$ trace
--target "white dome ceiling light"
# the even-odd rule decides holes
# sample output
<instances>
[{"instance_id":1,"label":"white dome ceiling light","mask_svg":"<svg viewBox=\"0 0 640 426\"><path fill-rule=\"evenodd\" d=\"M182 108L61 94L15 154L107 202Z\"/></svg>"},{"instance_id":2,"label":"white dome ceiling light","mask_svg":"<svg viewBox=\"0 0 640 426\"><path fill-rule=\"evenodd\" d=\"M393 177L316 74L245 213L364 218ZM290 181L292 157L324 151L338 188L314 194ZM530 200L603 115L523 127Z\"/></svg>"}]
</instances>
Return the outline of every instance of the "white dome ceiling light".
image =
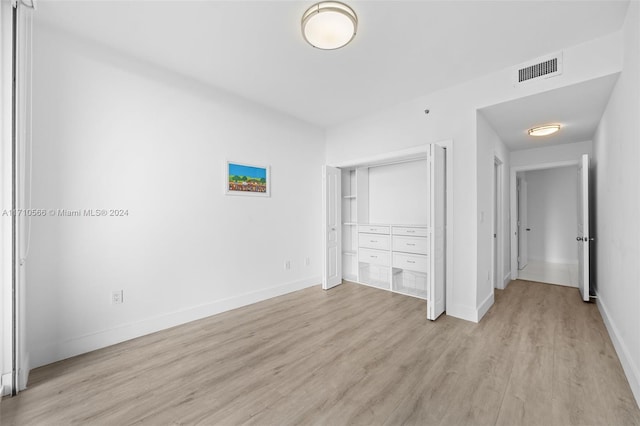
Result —
<instances>
[{"instance_id":1,"label":"white dome ceiling light","mask_svg":"<svg viewBox=\"0 0 640 426\"><path fill-rule=\"evenodd\" d=\"M354 11L347 5L339 2L329 1L314 4L303 14L302 21L302 33L306 41L311 45L317 48L325 50L332 50L341 48L348 44L355 36L357 29L358 20Z\"/></svg>"},{"instance_id":2,"label":"white dome ceiling light","mask_svg":"<svg viewBox=\"0 0 640 426\"><path fill-rule=\"evenodd\" d=\"M531 136L546 136L555 133L559 131L561 126L558 124L554 124L552 125L548 125L537 127L532 128L528 130L528 134Z\"/></svg>"}]
</instances>

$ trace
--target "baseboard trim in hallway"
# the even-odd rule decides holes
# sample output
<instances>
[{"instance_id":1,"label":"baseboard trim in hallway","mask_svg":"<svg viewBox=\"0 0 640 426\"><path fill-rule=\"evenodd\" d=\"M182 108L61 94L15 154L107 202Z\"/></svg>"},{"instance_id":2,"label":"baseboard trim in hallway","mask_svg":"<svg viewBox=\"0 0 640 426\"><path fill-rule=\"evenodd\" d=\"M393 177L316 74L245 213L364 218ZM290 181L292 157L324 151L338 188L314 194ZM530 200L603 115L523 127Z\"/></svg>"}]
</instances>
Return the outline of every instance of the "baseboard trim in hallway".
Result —
<instances>
[{"instance_id":1,"label":"baseboard trim in hallway","mask_svg":"<svg viewBox=\"0 0 640 426\"><path fill-rule=\"evenodd\" d=\"M624 342L620 337L620 333L615 325L612 321L605 303L600 294L597 294L596 302L615 349L635 398L637 404L640 405L640 373L635 367L632 361L632 358L628 349Z\"/></svg>"}]
</instances>

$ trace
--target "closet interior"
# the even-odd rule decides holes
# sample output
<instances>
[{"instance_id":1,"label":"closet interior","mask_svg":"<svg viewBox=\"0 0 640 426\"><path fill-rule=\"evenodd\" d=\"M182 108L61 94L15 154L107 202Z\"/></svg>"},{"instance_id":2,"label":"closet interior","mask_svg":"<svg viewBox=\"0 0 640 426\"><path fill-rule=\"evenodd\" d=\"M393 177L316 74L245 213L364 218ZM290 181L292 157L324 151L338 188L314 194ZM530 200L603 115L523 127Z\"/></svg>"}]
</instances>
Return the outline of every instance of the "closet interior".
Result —
<instances>
[{"instance_id":1,"label":"closet interior","mask_svg":"<svg viewBox=\"0 0 640 426\"><path fill-rule=\"evenodd\" d=\"M431 145L425 154L419 158L406 159L385 164L363 165L339 168L340 192L339 207L341 244L340 254L341 279L426 300L430 306L428 318L434 319L444 311L445 275L445 218L446 214L445 149L436 145Z\"/></svg>"}]
</instances>

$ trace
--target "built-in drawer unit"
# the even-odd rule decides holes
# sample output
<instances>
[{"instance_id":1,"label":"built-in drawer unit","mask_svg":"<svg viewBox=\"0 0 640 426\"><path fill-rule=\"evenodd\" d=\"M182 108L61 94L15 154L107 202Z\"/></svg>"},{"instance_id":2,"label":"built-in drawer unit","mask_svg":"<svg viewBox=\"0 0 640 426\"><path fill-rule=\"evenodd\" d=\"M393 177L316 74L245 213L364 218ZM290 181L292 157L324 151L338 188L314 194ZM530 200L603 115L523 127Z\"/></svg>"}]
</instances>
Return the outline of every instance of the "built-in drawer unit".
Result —
<instances>
[{"instance_id":1,"label":"built-in drawer unit","mask_svg":"<svg viewBox=\"0 0 640 426\"><path fill-rule=\"evenodd\" d=\"M384 234L389 234L390 228L389 226L371 225L360 225L359 228L359 232L367 233Z\"/></svg>"},{"instance_id":2,"label":"built-in drawer unit","mask_svg":"<svg viewBox=\"0 0 640 426\"><path fill-rule=\"evenodd\" d=\"M427 273L428 267L428 256L424 255L416 255L400 253L393 252L393 267L408 270L419 272Z\"/></svg>"},{"instance_id":3,"label":"built-in drawer unit","mask_svg":"<svg viewBox=\"0 0 640 426\"><path fill-rule=\"evenodd\" d=\"M364 263L368 263L381 266L390 266L390 252L378 250L362 248L358 253L358 257L359 261Z\"/></svg>"},{"instance_id":4,"label":"built-in drawer unit","mask_svg":"<svg viewBox=\"0 0 640 426\"><path fill-rule=\"evenodd\" d=\"M393 235L392 240L392 250L395 252L403 252L408 253L421 254L425 255L428 254L428 237L416 237L397 235Z\"/></svg>"},{"instance_id":5,"label":"built-in drawer unit","mask_svg":"<svg viewBox=\"0 0 640 426\"><path fill-rule=\"evenodd\" d=\"M421 236L423 237L428 236L428 231L426 227L411 227L393 226L392 229L392 234L395 235Z\"/></svg>"},{"instance_id":6,"label":"built-in drawer unit","mask_svg":"<svg viewBox=\"0 0 640 426\"><path fill-rule=\"evenodd\" d=\"M358 237L359 247L370 248L384 250L389 250L390 246L390 236L388 235L376 234L364 233L360 232Z\"/></svg>"}]
</instances>

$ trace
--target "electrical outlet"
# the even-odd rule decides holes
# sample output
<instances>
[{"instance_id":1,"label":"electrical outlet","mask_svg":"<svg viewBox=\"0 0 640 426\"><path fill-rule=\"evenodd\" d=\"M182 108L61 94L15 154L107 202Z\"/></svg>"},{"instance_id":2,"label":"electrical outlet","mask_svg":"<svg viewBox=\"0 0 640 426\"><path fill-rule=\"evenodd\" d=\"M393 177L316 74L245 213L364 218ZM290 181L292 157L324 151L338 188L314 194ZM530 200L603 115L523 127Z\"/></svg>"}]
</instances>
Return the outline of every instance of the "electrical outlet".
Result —
<instances>
[{"instance_id":1,"label":"electrical outlet","mask_svg":"<svg viewBox=\"0 0 640 426\"><path fill-rule=\"evenodd\" d=\"M308 257L306 257L304 262L305 266L309 266L310 264L310 258Z\"/></svg>"},{"instance_id":2,"label":"electrical outlet","mask_svg":"<svg viewBox=\"0 0 640 426\"><path fill-rule=\"evenodd\" d=\"M112 294L111 300L112 304L122 304L123 302L123 290L116 290L118 291L113 291Z\"/></svg>"},{"instance_id":3,"label":"electrical outlet","mask_svg":"<svg viewBox=\"0 0 640 426\"><path fill-rule=\"evenodd\" d=\"M286 270L290 270L291 268L291 262L290 260L286 260L284 264L285 271Z\"/></svg>"}]
</instances>

